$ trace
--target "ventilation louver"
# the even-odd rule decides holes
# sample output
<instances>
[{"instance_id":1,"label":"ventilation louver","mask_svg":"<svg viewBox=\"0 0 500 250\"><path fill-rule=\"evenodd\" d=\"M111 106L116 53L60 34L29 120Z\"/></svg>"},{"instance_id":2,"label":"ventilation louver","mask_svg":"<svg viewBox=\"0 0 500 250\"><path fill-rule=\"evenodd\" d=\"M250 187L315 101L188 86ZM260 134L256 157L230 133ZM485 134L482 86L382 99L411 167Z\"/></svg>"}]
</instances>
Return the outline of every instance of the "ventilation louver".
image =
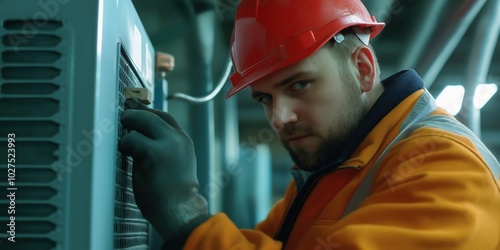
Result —
<instances>
[{"instance_id":1,"label":"ventilation louver","mask_svg":"<svg viewBox=\"0 0 500 250\"><path fill-rule=\"evenodd\" d=\"M5 20L1 25L2 33L1 41L0 86L0 137L2 141L0 148L0 152L7 152L7 134L15 134L15 166L16 172L14 185L10 186L16 188L16 207L15 211L16 221L16 244L9 244L9 249L35 249L42 250L55 248L59 245L61 226L64 220L61 210L64 202L61 198L65 192L58 178L58 172L51 165L58 160L56 154L60 146L61 120L61 105L60 90L64 88L63 73L64 57L66 48L62 44L61 35L65 28L61 21L49 20L43 25L38 25L36 30L26 29L26 25L34 25L37 20ZM6 201L2 199L0 217L2 222L7 221L12 214L8 214ZM0 182L0 195L6 198L8 185L6 178L2 178ZM3 230L1 241L7 241L7 236Z\"/></svg>"}]
</instances>

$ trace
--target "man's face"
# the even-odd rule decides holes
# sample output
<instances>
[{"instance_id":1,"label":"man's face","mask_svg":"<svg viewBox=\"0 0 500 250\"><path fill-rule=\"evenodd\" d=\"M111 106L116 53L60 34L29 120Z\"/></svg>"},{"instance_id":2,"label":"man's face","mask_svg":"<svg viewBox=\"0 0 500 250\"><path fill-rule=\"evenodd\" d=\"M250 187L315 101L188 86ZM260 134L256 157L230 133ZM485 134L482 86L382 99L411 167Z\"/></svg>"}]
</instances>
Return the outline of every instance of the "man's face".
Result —
<instances>
[{"instance_id":1,"label":"man's face","mask_svg":"<svg viewBox=\"0 0 500 250\"><path fill-rule=\"evenodd\" d=\"M274 73L252 84L252 97L263 104L267 118L280 138L283 145L289 152L293 160L301 169L310 171L315 170L323 166L328 162L328 158L342 148L351 134L359 124L366 111L363 107L360 86L355 76L353 69L348 69L346 62L341 64L337 56L333 56L331 50L322 47L318 52L303 60Z\"/></svg>"}]
</instances>

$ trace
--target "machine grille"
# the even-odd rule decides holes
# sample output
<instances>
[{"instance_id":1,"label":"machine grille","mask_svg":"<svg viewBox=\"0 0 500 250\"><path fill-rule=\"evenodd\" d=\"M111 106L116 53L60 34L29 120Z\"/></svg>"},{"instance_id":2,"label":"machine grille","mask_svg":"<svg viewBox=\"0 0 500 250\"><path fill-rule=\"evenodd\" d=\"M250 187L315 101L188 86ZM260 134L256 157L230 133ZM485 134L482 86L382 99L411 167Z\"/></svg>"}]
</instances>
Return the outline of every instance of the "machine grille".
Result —
<instances>
[{"instance_id":1,"label":"machine grille","mask_svg":"<svg viewBox=\"0 0 500 250\"><path fill-rule=\"evenodd\" d=\"M135 202L132 186L132 161L130 157L124 157L118 151L116 167L116 180L115 203L115 222L114 226L115 236L114 243L115 249L148 249L149 239L149 223L143 218L141 213ZM143 87L135 70L133 65L128 58L127 53L121 48L119 62L119 97L118 106L119 114L122 113L125 107L125 87ZM118 133L118 140L128 131L122 128L120 121L118 121L119 126Z\"/></svg>"},{"instance_id":2,"label":"machine grille","mask_svg":"<svg viewBox=\"0 0 500 250\"><path fill-rule=\"evenodd\" d=\"M9 217L13 215L8 213L9 201L5 200L8 187L15 187L16 244L9 244L9 249L54 249L60 244L63 215L62 211L64 192L63 183L59 179L61 173L51 166L58 160L57 152L60 148L61 128L63 114L61 96L60 92L64 81L64 69L62 65L67 65L64 56L66 49L63 44L64 25L61 21L50 20L40 26L38 20L7 20L2 23L0 29L1 39L0 50L1 54L0 73L0 152L7 152L7 134L15 134L15 180L9 184L6 178L0 178L0 207L0 224L9 223ZM3 243L10 235L3 229L0 233ZM7 165L5 159L0 162L3 173L7 173Z\"/></svg>"},{"instance_id":3,"label":"machine grille","mask_svg":"<svg viewBox=\"0 0 500 250\"><path fill-rule=\"evenodd\" d=\"M16 135L16 175L15 179L16 195L16 244L9 244L9 249L61 249L65 220L66 175L73 170L69 167L58 164L60 152L64 146L63 141L69 133L64 119L69 117L64 107L68 106L67 99L64 95L68 93L68 58L69 30L62 21L50 20L42 26L36 25L36 20L5 20L0 27L1 40L0 51L0 152L7 152L7 135L12 133ZM135 202L132 187L132 161L117 151L114 218L114 249L148 249L150 224L144 219ZM124 87L142 87L142 83L126 52L120 48L119 67L119 80L118 85L119 93L118 112L122 113L125 106ZM5 199L9 185L6 178L0 178L0 207L8 208L9 201ZM7 209L0 209L0 224L7 225L10 215ZM118 140L126 132L118 121ZM7 173L7 165L4 159L0 164L1 172ZM2 229L0 236L2 243L10 236ZM27 29L26 25L36 26L36 30Z\"/></svg>"}]
</instances>

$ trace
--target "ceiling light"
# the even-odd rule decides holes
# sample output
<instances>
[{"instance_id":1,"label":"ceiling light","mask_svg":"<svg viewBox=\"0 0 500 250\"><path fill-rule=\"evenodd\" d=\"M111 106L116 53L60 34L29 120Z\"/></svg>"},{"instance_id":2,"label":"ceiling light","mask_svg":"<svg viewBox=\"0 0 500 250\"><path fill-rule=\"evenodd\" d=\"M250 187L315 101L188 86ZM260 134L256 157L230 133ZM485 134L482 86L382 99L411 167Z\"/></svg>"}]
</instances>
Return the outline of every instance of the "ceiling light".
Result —
<instances>
[{"instance_id":1,"label":"ceiling light","mask_svg":"<svg viewBox=\"0 0 500 250\"><path fill-rule=\"evenodd\" d=\"M480 84L476 87L473 102L474 107L478 109L481 109L492 97L497 91L498 88L496 84Z\"/></svg>"},{"instance_id":2,"label":"ceiling light","mask_svg":"<svg viewBox=\"0 0 500 250\"><path fill-rule=\"evenodd\" d=\"M461 109L465 91L464 87L460 85L447 85L436 99L436 101L437 105L443 108L453 115L457 115L460 110Z\"/></svg>"}]
</instances>

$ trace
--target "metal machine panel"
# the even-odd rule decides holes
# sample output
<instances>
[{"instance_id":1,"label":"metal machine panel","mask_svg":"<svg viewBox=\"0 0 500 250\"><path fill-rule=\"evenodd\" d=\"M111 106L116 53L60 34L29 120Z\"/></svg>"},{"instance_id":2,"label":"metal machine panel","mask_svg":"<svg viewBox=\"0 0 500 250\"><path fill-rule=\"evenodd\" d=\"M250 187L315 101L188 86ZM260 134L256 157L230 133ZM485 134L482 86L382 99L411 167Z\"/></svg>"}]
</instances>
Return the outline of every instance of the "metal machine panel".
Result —
<instances>
[{"instance_id":1,"label":"metal machine panel","mask_svg":"<svg viewBox=\"0 0 500 250\"><path fill-rule=\"evenodd\" d=\"M0 180L0 223L4 225L12 222L8 207L14 202L7 195L14 191L15 216L13 232L0 231L0 249L149 249L151 242L151 226L143 217L135 204L131 183L131 160L120 155L117 149L119 139L124 133L119 122L124 103L123 88L127 86L144 87L153 93L154 49L130 0L109 1L103 0L84 1L52 0L31 1L23 0L1 0L0 5L0 151L3 159L0 163L1 172L6 174ZM15 164L8 165L3 153L15 145ZM8 144L8 135L15 135L15 144ZM6 169L15 169L15 175L8 178Z\"/></svg>"}]
</instances>

